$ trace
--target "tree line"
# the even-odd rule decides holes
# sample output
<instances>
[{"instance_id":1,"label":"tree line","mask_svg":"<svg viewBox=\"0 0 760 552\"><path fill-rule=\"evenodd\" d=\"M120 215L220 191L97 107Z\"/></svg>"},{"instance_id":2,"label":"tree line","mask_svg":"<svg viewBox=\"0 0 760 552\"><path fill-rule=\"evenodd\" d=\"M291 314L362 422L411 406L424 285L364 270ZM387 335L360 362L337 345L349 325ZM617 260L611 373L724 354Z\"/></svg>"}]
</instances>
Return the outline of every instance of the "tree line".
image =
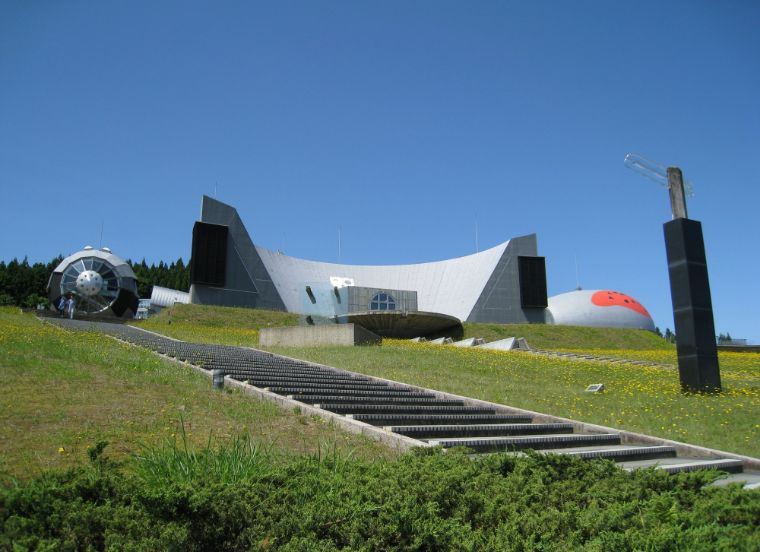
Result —
<instances>
[{"instance_id":1,"label":"tree line","mask_svg":"<svg viewBox=\"0 0 760 552\"><path fill-rule=\"evenodd\" d=\"M668 327L663 335L659 327L655 327L654 333L661 337L670 343L676 344L676 335Z\"/></svg>"},{"instance_id":2,"label":"tree line","mask_svg":"<svg viewBox=\"0 0 760 552\"><path fill-rule=\"evenodd\" d=\"M40 304L47 305L47 284L53 271L64 258L59 255L47 263L41 262L30 264L26 257L20 261L16 258L8 262L0 261L0 305L13 305L32 308ZM138 292L141 298L149 298L154 285L188 292L190 276L188 267L181 257L176 261L169 263L161 263L148 265L144 259L138 263L130 260L125 261L133 268L138 280Z\"/></svg>"},{"instance_id":3,"label":"tree line","mask_svg":"<svg viewBox=\"0 0 760 552\"><path fill-rule=\"evenodd\" d=\"M138 281L138 292L140 297L145 298L149 298L151 294L153 286L155 285L185 292L189 291L190 283L190 269L189 262L186 266L181 256L177 261L168 264L160 261L158 265L152 264L148 266L144 258L139 264L128 259L126 262L131 266L137 277Z\"/></svg>"}]
</instances>

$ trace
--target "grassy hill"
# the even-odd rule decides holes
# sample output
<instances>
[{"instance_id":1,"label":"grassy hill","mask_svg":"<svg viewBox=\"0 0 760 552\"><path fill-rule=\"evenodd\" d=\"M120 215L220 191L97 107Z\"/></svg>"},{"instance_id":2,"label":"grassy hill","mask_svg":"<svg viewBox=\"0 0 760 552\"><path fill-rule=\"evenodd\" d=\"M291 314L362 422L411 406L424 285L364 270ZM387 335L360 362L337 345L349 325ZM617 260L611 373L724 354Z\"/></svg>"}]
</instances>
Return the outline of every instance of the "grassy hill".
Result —
<instances>
[{"instance_id":1,"label":"grassy hill","mask_svg":"<svg viewBox=\"0 0 760 552\"><path fill-rule=\"evenodd\" d=\"M697 472L672 476L649 469L629 474L607 461L589 461L563 456L492 454L474 463L464 451L423 450L399 456L367 439L341 432L322 421L283 410L235 392L213 392L206 376L97 333L67 332L12 309L0 309L0 536L0 549L14 550L276 550L757 550L760 546L760 494L735 487L704 488L717 473ZM387 340L381 347L289 349L290 354L396 379L518 405L524 402L546 412L632 424L662 424L664 433L686 428L686 440L719 446L719 437L737 445L723 448L757 454L759 438L760 376L755 355L722 354L726 393L714 396L683 396L674 385L674 370L583 362L553 361L524 354L454 348ZM153 321L157 328L191 333L195 340L225 342L246 338L263 325L291 321L265 313L182 308ZM604 379L610 390L602 395L584 395L581 384ZM671 356L671 351L621 351L656 358ZM97 443L110 442L104 453Z\"/></svg>"},{"instance_id":2,"label":"grassy hill","mask_svg":"<svg viewBox=\"0 0 760 552\"><path fill-rule=\"evenodd\" d=\"M490 342L508 337L524 337L532 348L555 350L560 349L585 349L668 350L674 350L674 346L652 332L641 330L610 328L598 328L536 324L502 324L464 323L465 338L480 337Z\"/></svg>"},{"instance_id":3,"label":"grassy hill","mask_svg":"<svg viewBox=\"0 0 760 552\"><path fill-rule=\"evenodd\" d=\"M297 325L299 318L297 314L257 309L185 304L177 304L146 320L133 322L132 325L190 342L210 342L229 345L244 346L252 346L258 343L259 328Z\"/></svg>"},{"instance_id":4,"label":"grassy hill","mask_svg":"<svg viewBox=\"0 0 760 552\"><path fill-rule=\"evenodd\" d=\"M284 354L350 370L527 409L760 457L760 366L755 355L748 353L720 353L724 393L712 396L684 395L680 392L674 347L651 332L638 330L531 325L465 324L466 335L494 340L509 336L525 337L532 347L543 349L568 349L591 352L624 359L645 360L673 366L668 368L544 358L522 354L415 344L400 340L385 340L382 347L357 348L331 347L272 349ZM180 305L140 325L181 339L232 344L253 345L259 328L268 325L286 325L298 323L296 316L278 312L191 305ZM590 383L605 383L608 391L598 396L583 392Z\"/></svg>"},{"instance_id":5,"label":"grassy hill","mask_svg":"<svg viewBox=\"0 0 760 552\"><path fill-rule=\"evenodd\" d=\"M435 345L398 340L385 340L381 347L334 347L268 348L275 352L362 373L544 413L648 434L753 456L760 457L760 366L754 353L719 353L724 393L713 395L687 395L680 392L678 372L675 366L670 368L544 357L518 352L508 352ZM674 351L604 350L604 354L668 364L675 363ZM599 394L587 394L584 388L593 383L605 383L606 391Z\"/></svg>"},{"instance_id":6,"label":"grassy hill","mask_svg":"<svg viewBox=\"0 0 760 552\"><path fill-rule=\"evenodd\" d=\"M258 329L265 327L290 326L299 324L299 315L279 311L189 304L175 306L167 309L145 321L133 322L137 326L188 341L206 341L234 345L253 345L258 343ZM655 350L674 351L674 346L651 332L641 330L524 324L498 324L464 323L465 337L481 337L489 341L510 337L525 337L532 347L543 349L598 349Z\"/></svg>"},{"instance_id":7,"label":"grassy hill","mask_svg":"<svg viewBox=\"0 0 760 552\"><path fill-rule=\"evenodd\" d=\"M704 488L717 473L697 472L672 476L649 469L630 474L605 461L586 461L565 456L528 455L520 458L493 453L474 463L464 451L423 450L401 456L367 439L338 431L334 426L231 391L213 392L206 376L97 333L67 332L12 309L0 309L0 520L0 549L16 549L280 550L757 550L760 546L760 494L732 487ZM287 353L367 373L573 417L629 425L663 425L655 433L756 455L760 453L760 369L753 354L721 354L726 393L709 396L684 396L677 391L675 370L538 358L527 354L465 349L387 340L381 347L288 349ZM250 338L262 325L294 322L281 314L181 307L152 320L153 328L188 335L197 341L228 342ZM608 392L594 396L582 393L582 383L608 382ZM653 359L673 356L668 350L618 351Z\"/></svg>"},{"instance_id":8,"label":"grassy hill","mask_svg":"<svg viewBox=\"0 0 760 552\"><path fill-rule=\"evenodd\" d=\"M269 403L256 401L237 392L213 392L208 378L189 369L160 358L145 350L120 343L99 333L70 332L39 321L31 315L24 315L14 308L0 308L0 474L29 477L44 469L70 467L86 461L88 448L102 440L109 441L108 455L117 459L129 458L140 451L143 445L154 445L179 436L181 418L192 446L204 446L212 435L214 441L225 442L236 435L244 434L282 453L314 452L325 446L367 457L393 455L392 451L365 438L346 433L320 420L284 411Z\"/></svg>"},{"instance_id":9,"label":"grassy hill","mask_svg":"<svg viewBox=\"0 0 760 552\"><path fill-rule=\"evenodd\" d=\"M676 368L660 368L535 357L530 355L418 345L406 341L386 340L381 348L318 348L276 349L284 354L360 372L524 408L756 456L760 456L760 370L753 354L720 353L724 393L714 396L691 396L680 394ZM675 365L675 348L648 331L528 325L466 324L467 335L497 339L507 336L525 336L533 347L592 351L616 357ZM273 311L192 305L178 305L135 325L187 341L256 346L259 328L298 324L297 315ZM94 358L79 337L56 337L47 326L41 346L24 352L35 366L34 375L46 365L57 366L58 360L50 343L67 343L60 353L74 347L81 367L91 366ZM177 410L172 422L153 420L145 432L158 435L156 427L176 428ZM602 382L608 387L604 394L591 396L582 392L588 384ZM101 357L87 375L78 374L77 378L91 379L93 371L103 374ZM43 385L39 395L58 403L58 395ZM57 369L40 378L40 382L58 381ZM149 359L151 367L157 360L141 351L136 366ZM183 405L180 394L163 390L173 396L169 403ZM4 376L9 384L18 384L11 369ZM16 437L24 444L31 434L21 431ZM119 372L111 382L114 386L125 373ZM146 383L145 393L153 397L154 390ZM109 352L115 344L105 339ZM121 353L117 356L126 361L128 355ZM199 380L201 390L207 383Z\"/></svg>"}]
</instances>

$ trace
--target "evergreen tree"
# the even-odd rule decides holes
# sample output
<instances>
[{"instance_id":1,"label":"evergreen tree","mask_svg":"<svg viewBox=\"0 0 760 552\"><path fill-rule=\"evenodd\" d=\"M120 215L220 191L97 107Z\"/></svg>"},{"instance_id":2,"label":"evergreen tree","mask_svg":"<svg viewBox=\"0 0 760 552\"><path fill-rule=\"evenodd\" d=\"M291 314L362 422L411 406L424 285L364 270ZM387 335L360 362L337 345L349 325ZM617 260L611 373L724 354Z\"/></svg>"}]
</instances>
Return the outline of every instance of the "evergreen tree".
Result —
<instances>
[{"instance_id":1,"label":"evergreen tree","mask_svg":"<svg viewBox=\"0 0 760 552\"><path fill-rule=\"evenodd\" d=\"M47 284L53 270L63 258L59 255L47 263L38 262L30 265L26 257L20 262L15 258L7 263L0 261L0 304L24 306L29 305L35 306L44 301L47 295Z\"/></svg>"},{"instance_id":2,"label":"evergreen tree","mask_svg":"<svg viewBox=\"0 0 760 552\"><path fill-rule=\"evenodd\" d=\"M140 263L134 263L131 261L127 261L133 269L138 279L138 292L140 297L147 298L151 296L153 286L159 286L186 292L189 291L189 268L180 257L177 261L167 263L160 261L158 265L152 264L148 266L144 258Z\"/></svg>"}]
</instances>

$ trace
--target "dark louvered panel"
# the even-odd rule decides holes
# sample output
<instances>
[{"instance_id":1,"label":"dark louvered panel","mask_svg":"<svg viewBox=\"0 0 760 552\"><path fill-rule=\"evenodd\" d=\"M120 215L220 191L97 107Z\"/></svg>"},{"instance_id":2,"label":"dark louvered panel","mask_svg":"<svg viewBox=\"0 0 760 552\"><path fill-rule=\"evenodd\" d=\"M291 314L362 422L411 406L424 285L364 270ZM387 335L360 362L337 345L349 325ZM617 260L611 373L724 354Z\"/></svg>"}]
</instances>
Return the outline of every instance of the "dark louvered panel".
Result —
<instances>
[{"instance_id":1,"label":"dark louvered panel","mask_svg":"<svg viewBox=\"0 0 760 552\"><path fill-rule=\"evenodd\" d=\"M223 225L210 224L201 222L196 222L193 228L193 233L190 283L197 284L223 287L225 283L227 251L228 227Z\"/></svg>"},{"instance_id":2,"label":"dark louvered panel","mask_svg":"<svg viewBox=\"0 0 760 552\"><path fill-rule=\"evenodd\" d=\"M518 256L521 303L521 308L545 308L548 306L547 297L547 289L545 259L544 257L536 257Z\"/></svg>"}]
</instances>

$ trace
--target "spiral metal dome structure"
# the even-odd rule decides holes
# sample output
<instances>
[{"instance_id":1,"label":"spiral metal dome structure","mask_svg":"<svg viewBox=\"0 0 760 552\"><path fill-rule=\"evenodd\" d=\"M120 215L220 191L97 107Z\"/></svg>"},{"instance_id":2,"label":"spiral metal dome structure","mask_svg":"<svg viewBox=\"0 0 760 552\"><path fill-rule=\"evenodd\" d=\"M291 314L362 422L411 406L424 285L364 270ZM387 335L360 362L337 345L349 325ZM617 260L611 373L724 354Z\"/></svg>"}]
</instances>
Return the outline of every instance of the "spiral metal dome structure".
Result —
<instances>
[{"instance_id":1,"label":"spiral metal dome structure","mask_svg":"<svg viewBox=\"0 0 760 552\"><path fill-rule=\"evenodd\" d=\"M82 250L66 258L54 269L48 284L48 295L51 305L57 305L62 297L74 296L75 302L75 312L79 314L92 315L114 315L120 317L132 317L137 310L139 301L136 276L129 265L122 259L114 254L107 248L97 249L87 246Z\"/></svg>"}]
</instances>

